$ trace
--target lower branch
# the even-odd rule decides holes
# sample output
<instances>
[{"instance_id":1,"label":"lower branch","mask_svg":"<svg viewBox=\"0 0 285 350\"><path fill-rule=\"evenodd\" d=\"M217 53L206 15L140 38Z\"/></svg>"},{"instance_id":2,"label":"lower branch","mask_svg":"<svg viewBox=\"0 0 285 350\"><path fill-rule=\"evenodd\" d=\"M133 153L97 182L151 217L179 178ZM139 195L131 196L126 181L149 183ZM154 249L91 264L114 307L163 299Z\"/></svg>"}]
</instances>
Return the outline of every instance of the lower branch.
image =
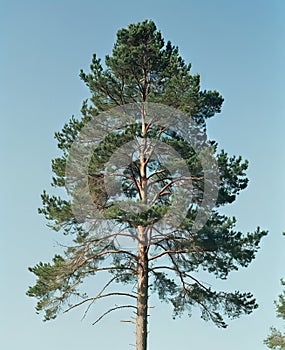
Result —
<instances>
[{"instance_id":1,"label":"lower branch","mask_svg":"<svg viewBox=\"0 0 285 350\"><path fill-rule=\"evenodd\" d=\"M100 299L111 296L125 296L130 297L136 299L137 299L137 296L128 293L115 292L106 294L99 295L97 296L92 298L88 298L78 303L73 305L63 312L65 313L69 312L69 311L90 301L93 302Z\"/></svg>"},{"instance_id":2,"label":"lower branch","mask_svg":"<svg viewBox=\"0 0 285 350\"><path fill-rule=\"evenodd\" d=\"M137 310L137 307L132 305L124 305L120 306L117 306L113 308L110 309L103 314L93 323L91 324L94 325L104 318L107 315L113 311L120 309L127 308L133 308Z\"/></svg>"}]
</instances>

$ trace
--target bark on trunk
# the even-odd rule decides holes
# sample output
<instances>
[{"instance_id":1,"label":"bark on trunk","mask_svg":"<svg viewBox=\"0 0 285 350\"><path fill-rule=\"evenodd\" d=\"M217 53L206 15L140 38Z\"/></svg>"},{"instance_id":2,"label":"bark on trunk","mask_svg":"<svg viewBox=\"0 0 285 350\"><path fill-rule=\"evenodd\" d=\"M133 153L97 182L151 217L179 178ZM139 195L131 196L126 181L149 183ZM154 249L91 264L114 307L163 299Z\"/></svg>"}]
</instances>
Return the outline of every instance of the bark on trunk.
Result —
<instances>
[{"instance_id":1,"label":"bark on trunk","mask_svg":"<svg viewBox=\"0 0 285 350\"><path fill-rule=\"evenodd\" d=\"M136 350L147 350L147 331L148 295L148 228L143 226L137 226L138 240L138 251L137 290L137 306L136 329ZM145 122L145 111L143 106L142 111L142 136L140 148L140 194L140 199L143 204L147 203L147 173L145 157L146 141L144 138L146 133ZM145 96L142 97L143 103L145 100Z\"/></svg>"},{"instance_id":2,"label":"bark on trunk","mask_svg":"<svg viewBox=\"0 0 285 350\"><path fill-rule=\"evenodd\" d=\"M148 295L148 259L146 239L147 230L146 227L138 227L138 234L139 238L138 249L138 289L137 306L136 329L136 350L147 350L147 331Z\"/></svg>"}]
</instances>

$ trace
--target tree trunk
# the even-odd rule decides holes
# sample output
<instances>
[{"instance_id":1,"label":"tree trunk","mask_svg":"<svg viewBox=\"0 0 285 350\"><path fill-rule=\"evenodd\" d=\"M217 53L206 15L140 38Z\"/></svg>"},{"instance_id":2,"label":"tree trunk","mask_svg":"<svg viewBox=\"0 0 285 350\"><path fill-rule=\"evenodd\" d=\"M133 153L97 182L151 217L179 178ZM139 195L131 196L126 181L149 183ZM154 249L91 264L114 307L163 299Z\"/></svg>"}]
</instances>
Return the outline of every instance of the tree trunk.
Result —
<instances>
[{"instance_id":1,"label":"tree trunk","mask_svg":"<svg viewBox=\"0 0 285 350\"><path fill-rule=\"evenodd\" d=\"M147 241L146 237L147 233L147 228L140 226L136 229L138 229L139 242L138 243L138 285L137 290L138 294L137 301L137 306L136 329L136 350L147 350L147 333L148 293L148 264Z\"/></svg>"},{"instance_id":2,"label":"tree trunk","mask_svg":"<svg viewBox=\"0 0 285 350\"><path fill-rule=\"evenodd\" d=\"M137 282L137 306L136 329L136 350L147 350L147 336L148 290L148 228L143 226L137 226L138 242L138 259ZM140 199L143 204L147 204L147 184L146 163L145 158L146 140L144 139L146 131L145 126L145 111L143 106L142 111L142 136L140 150ZM145 96L141 96L144 103Z\"/></svg>"}]
</instances>

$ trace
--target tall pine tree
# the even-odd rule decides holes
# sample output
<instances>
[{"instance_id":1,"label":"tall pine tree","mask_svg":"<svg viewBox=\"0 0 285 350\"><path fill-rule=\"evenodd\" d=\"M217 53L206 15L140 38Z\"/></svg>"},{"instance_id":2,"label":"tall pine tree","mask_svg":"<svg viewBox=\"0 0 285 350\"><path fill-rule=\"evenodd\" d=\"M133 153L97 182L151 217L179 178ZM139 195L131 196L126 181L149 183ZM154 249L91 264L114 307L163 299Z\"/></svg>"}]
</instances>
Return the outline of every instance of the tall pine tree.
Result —
<instances>
[{"instance_id":1,"label":"tall pine tree","mask_svg":"<svg viewBox=\"0 0 285 350\"><path fill-rule=\"evenodd\" d=\"M80 76L91 92L90 102L84 100L81 119L72 118L61 131L55 134L62 156L52 161L53 178L52 186L63 187L67 184L67 189L73 199L69 200L43 192L42 197L43 207L38 211L48 219L51 228L73 237L73 242L62 255L55 255L51 263L40 263L30 269L37 277L36 284L28 289L27 295L38 299L37 312L44 311L44 320L54 319L62 310L69 310L84 305L90 306L99 299L117 297L116 304L99 317L95 323L110 312L124 308L134 309L136 318L136 350L147 350L148 301L150 293L157 293L160 300L172 303L174 316L181 315L184 311L190 313L193 306L200 307L203 320L211 320L219 327L226 327L226 318L235 318L251 312L258 306L251 293L216 291L195 277L199 270L207 271L219 278L226 279L230 271L247 266L254 259L261 239L267 233L257 228L255 232L244 234L235 230L236 220L220 213L219 208L234 201L241 190L246 188L248 181L245 174L248 164L241 157L229 156L225 151L217 152L217 142L205 140L206 121L220 111L224 99L217 91L201 91L199 74L190 75L191 65L186 64L179 54L178 48L163 40L153 21L145 21L118 31L112 55L105 58L105 66L94 54L89 74L81 71ZM96 296L83 293L82 281L91 276L95 279L101 270L110 274L110 278ZM210 155L202 157L200 151L205 148L215 154L219 171L217 178ZM135 243L136 249L128 249L122 242L128 237ZM130 286L130 290L115 288L114 283ZM117 304L129 297L131 303ZM131 112L137 117L127 121ZM109 182L110 176L115 184L113 189ZM207 200L207 196L215 200L214 204ZM186 209L185 216L178 215ZM172 217L171 208L176 209ZM186 168L186 173L178 170ZM83 167L85 173L79 173ZM92 138L98 139L94 144Z\"/></svg>"}]
</instances>

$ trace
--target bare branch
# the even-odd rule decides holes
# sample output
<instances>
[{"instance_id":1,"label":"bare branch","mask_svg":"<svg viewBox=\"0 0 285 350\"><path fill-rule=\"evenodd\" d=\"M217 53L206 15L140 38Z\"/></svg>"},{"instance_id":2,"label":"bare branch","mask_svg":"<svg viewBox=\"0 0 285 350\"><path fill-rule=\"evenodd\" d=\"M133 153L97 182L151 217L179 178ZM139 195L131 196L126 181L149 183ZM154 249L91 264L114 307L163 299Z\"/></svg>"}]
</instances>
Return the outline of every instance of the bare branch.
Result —
<instances>
[{"instance_id":1,"label":"bare branch","mask_svg":"<svg viewBox=\"0 0 285 350\"><path fill-rule=\"evenodd\" d=\"M135 236L129 233L123 233L123 230L125 229L123 229L117 233L115 233L98 238L91 238L88 243L90 244L95 242L99 243L96 245L99 245L106 240L113 238L113 242L115 240L117 236L128 237L136 238ZM87 245L86 244L85 241L82 245L83 246Z\"/></svg>"},{"instance_id":2,"label":"bare branch","mask_svg":"<svg viewBox=\"0 0 285 350\"><path fill-rule=\"evenodd\" d=\"M166 169L163 169L156 171L151 174L147 177L147 181L148 180L152 177L161 173L166 172ZM152 182L150 185L154 183L156 182ZM162 179L158 180L161 181L161 180Z\"/></svg>"},{"instance_id":3,"label":"bare branch","mask_svg":"<svg viewBox=\"0 0 285 350\"><path fill-rule=\"evenodd\" d=\"M85 263L91 260L94 260L100 257L105 255L121 253L121 254L125 254L131 257L136 261L137 261L137 256L134 254L133 254L130 252L123 250L110 249L110 250L103 251L97 254L89 256L88 258L84 258L81 256L80 256L76 259L78 260L73 262L73 265L75 265L76 269L83 266ZM86 251L84 251L82 255L87 252L87 248ZM96 268L95 270L97 270Z\"/></svg>"},{"instance_id":4,"label":"bare branch","mask_svg":"<svg viewBox=\"0 0 285 350\"><path fill-rule=\"evenodd\" d=\"M105 285L98 295L102 295L102 294L107 288L110 284L118 278L122 276L129 275L133 275L133 273L123 272L125 273L118 274L111 278Z\"/></svg>"},{"instance_id":5,"label":"bare branch","mask_svg":"<svg viewBox=\"0 0 285 350\"><path fill-rule=\"evenodd\" d=\"M124 250L119 250L111 249L113 250L108 250L100 253L94 256L97 258L104 255L109 254L113 254L122 253L130 256L136 260L139 259L136 257L138 256L134 254ZM89 257L88 260L90 259Z\"/></svg>"},{"instance_id":6,"label":"bare branch","mask_svg":"<svg viewBox=\"0 0 285 350\"><path fill-rule=\"evenodd\" d=\"M132 273L124 272L126 273L118 274L116 275L109 280L102 289L99 293L98 296L102 295L103 292L107 289L110 284L111 286L111 283L119 277L121 276L125 276L126 274L133 275ZM88 306L85 311L83 315L81 320L83 320L86 316L89 310L96 300L93 300Z\"/></svg>"},{"instance_id":7,"label":"bare branch","mask_svg":"<svg viewBox=\"0 0 285 350\"><path fill-rule=\"evenodd\" d=\"M126 323L130 323L135 324L137 323L131 320L120 320L120 322Z\"/></svg>"},{"instance_id":8,"label":"bare branch","mask_svg":"<svg viewBox=\"0 0 285 350\"><path fill-rule=\"evenodd\" d=\"M95 325L97 323L104 317L108 314L112 312L113 311L120 309L127 308L133 308L137 310L137 307L132 305L125 305L121 306L117 306L113 308L110 309L98 318L92 325Z\"/></svg>"},{"instance_id":9,"label":"bare branch","mask_svg":"<svg viewBox=\"0 0 285 350\"><path fill-rule=\"evenodd\" d=\"M95 297L84 299L84 300L69 307L69 308L64 311L64 313L66 313L73 309L86 303L91 301L92 303L97 300L107 297L114 296L125 296L130 297L136 299L137 299L137 296L128 293L114 292L113 293L109 293L101 295L99 295Z\"/></svg>"}]
</instances>

